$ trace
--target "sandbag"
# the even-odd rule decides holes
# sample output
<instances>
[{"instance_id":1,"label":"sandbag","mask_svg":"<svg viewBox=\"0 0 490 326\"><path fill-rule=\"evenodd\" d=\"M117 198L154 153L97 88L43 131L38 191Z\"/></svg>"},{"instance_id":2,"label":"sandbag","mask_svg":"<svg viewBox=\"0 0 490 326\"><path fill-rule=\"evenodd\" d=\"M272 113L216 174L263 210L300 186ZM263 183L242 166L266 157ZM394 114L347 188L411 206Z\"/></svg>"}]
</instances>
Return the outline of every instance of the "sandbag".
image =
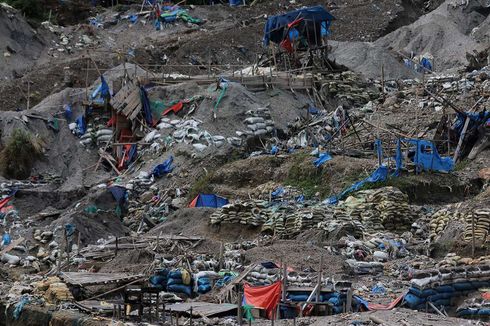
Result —
<instances>
[{"instance_id":1,"label":"sandbag","mask_svg":"<svg viewBox=\"0 0 490 326\"><path fill-rule=\"evenodd\" d=\"M417 306L422 303L423 299L420 298L411 293L409 293L405 296L404 300L411 309L413 309Z\"/></svg>"},{"instance_id":2,"label":"sandbag","mask_svg":"<svg viewBox=\"0 0 490 326\"><path fill-rule=\"evenodd\" d=\"M167 290L172 292L179 293L183 293L190 297L192 293L191 287L181 284L174 284L167 286Z\"/></svg>"},{"instance_id":3,"label":"sandbag","mask_svg":"<svg viewBox=\"0 0 490 326\"><path fill-rule=\"evenodd\" d=\"M432 289L428 289L420 290L416 288L410 287L409 289L409 293L411 293L420 298L425 298L429 296L436 295L437 293L436 291Z\"/></svg>"},{"instance_id":4,"label":"sandbag","mask_svg":"<svg viewBox=\"0 0 490 326\"><path fill-rule=\"evenodd\" d=\"M171 286L172 285L182 285L183 283L182 279L174 278L169 278L167 282L167 287Z\"/></svg>"}]
</instances>

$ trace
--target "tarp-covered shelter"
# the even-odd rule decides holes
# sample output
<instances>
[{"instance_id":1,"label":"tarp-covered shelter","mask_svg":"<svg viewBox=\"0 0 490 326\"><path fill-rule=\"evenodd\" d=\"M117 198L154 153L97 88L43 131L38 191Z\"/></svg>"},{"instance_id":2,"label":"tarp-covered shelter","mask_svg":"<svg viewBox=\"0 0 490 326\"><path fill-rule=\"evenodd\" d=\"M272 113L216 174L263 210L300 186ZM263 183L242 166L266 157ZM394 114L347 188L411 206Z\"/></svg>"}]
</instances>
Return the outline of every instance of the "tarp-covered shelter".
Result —
<instances>
[{"instance_id":1,"label":"tarp-covered shelter","mask_svg":"<svg viewBox=\"0 0 490 326\"><path fill-rule=\"evenodd\" d=\"M192 201L189 205L189 207L205 207L218 208L228 204L229 203L228 199L212 194L198 194Z\"/></svg>"},{"instance_id":2,"label":"tarp-covered shelter","mask_svg":"<svg viewBox=\"0 0 490 326\"><path fill-rule=\"evenodd\" d=\"M428 140L412 139L401 139L397 142L396 159L396 168L398 172L403 166L403 154L401 148L401 142L409 144L410 148L407 155L411 162L415 163L416 172L426 171L449 172L454 169L454 162L452 158L448 157L442 157L440 156L434 143Z\"/></svg>"},{"instance_id":3,"label":"tarp-covered shelter","mask_svg":"<svg viewBox=\"0 0 490 326\"><path fill-rule=\"evenodd\" d=\"M291 41L300 37L308 42L308 45L321 45L321 37L328 34L331 23L335 18L322 6L313 6L289 12L285 14L273 16L268 19L265 26L263 42L266 47L272 42L279 44L284 41Z\"/></svg>"}]
</instances>

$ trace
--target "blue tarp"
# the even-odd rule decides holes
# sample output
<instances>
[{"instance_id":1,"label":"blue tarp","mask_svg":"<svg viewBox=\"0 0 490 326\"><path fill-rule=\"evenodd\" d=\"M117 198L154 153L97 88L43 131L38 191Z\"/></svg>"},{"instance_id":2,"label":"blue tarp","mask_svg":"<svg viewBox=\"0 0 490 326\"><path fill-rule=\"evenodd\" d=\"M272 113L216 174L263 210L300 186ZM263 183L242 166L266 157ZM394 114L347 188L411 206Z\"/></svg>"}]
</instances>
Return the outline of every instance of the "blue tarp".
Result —
<instances>
[{"instance_id":1,"label":"blue tarp","mask_svg":"<svg viewBox=\"0 0 490 326\"><path fill-rule=\"evenodd\" d=\"M143 109L144 117L145 117L145 121L151 126L153 125L152 115L150 103L147 91L143 88L145 87L140 87L140 96Z\"/></svg>"},{"instance_id":2,"label":"blue tarp","mask_svg":"<svg viewBox=\"0 0 490 326\"><path fill-rule=\"evenodd\" d=\"M318 33L310 33L306 36L315 40L315 34L318 37L324 33L328 33L331 22L336 18L321 6L313 6L289 12L285 14L269 17L265 25L263 42L265 46L268 46L270 42L279 43L288 36L288 24L294 21L302 18L304 20L303 24L307 24L310 26L314 27L313 24L318 25Z\"/></svg>"},{"instance_id":3,"label":"blue tarp","mask_svg":"<svg viewBox=\"0 0 490 326\"><path fill-rule=\"evenodd\" d=\"M402 152L400 148L400 142L405 142L415 146L415 152L409 153L409 155L413 155L410 159L415 163L417 172L424 171L448 172L454 170L454 160L450 157L442 157L438 154L437 149L433 142L427 140L409 139L400 139L397 145L397 155L395 159L397 166L397 170L401 169L403 164L402 159Z\"/></svg>"},{"instance_id":4,"label":"blue tarp","mask_svg":"<svg viewBox=\"0 0 490 326\"><path fill-rule=\"evenodd\" d=\"M113 186L107 189L111 192L111 193L118 204L119 205L123 205L126 201L127 190L125 187L119 186Z\"/></svg>"},{"instance_id":5,"label":"blue tarp","mask_svg":"<svg viewBox=\"0 0 490 326\"><path fill-rule=\"evenodd\" d=\"M161 164L155 166L152 172L152 176L159 178L171 172L173 172L172 171L174 167L172 166L173 160L173 156L171 156Z\"/></svg>"},{"instance_id":6,"label":"blue tarp","mask_svg":"<svg viewBox=\"0 0 490 326\"><path fill-rule=\"evenodd\" d=\"M229 203L228 199L212 194L198 194L194 199L189 206L190 207L204 207L219 208Z\"/></svg>"},{"instance_id":7,"label":"blue tarp","mask_svg":"<svg viewBox=\"0 0 490 326\"><path fill-rule=\"evenodd\" d=\"M111 95L110 92L109 87L103 76L101 74L100 79L101 77L101 83L94 91L91 96L92 100L100 96L100 98L105 99L110 99Z\"/></svg>"},{"instance_id":8,"label":"blue tarp","mask_svg":"<svg viewBox=\"0 0 490 326\"><path fill-rule=\"evenodd\" d=\"M80 115L76 120L76 125L77 125L76 129L76 133L79 137L80 136L84 135L87 129L86 121L84 116L82 115Z\"/></svg>"},{"instance_id":9,"label":"blue tarp","mask_svg":"<svg viewBox=\"0 0 490 326\"><path fill-rule=\"evenodd\" d=\"M467 113L461 113L457 112L456 121L453 126L453 130L457 133L458 136L461 136L462 130L464 126L467 116L470 120L466 133L472 132L471 130L490 119L490 111L484 111L477 113L465 112Z\"/></svg>"},{"instance_id":10,"label":"blue tarp","mask_svg":"<svg viewBox=\"0 0 490 326\"><path fill-rule=\"evenodd\" d=\"M318 155L320 156L315 160L314 159L313 163L317 168L324 164L326 162L332 159L332 156L328 153L323 153Z\"/></svg>"},{"instance_id":11,"label":"blue tarp","mask_svg":"<svg viewBox=\"0 0 490 326\"><path fill-rule=\"evenodd\" d=\"M334 205L338 203L338 201L344 199L349 194L358 190L366 184L371 183L381 182L386 180L388 176L388 168L386 165L382 165L376 169L370 176L363 180L359 181L355 183L338 195L327 198L324 202L325 203L330 205Z\"/></svg>"}]
</instances>

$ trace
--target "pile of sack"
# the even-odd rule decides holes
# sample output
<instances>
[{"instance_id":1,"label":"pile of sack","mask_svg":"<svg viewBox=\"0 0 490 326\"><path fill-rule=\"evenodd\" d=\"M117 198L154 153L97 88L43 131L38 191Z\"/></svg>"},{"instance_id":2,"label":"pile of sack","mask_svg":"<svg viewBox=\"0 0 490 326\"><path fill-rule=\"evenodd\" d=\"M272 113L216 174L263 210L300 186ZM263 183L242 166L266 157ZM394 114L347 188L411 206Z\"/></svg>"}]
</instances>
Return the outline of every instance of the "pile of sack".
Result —
<instances>
[{"instance_id":1,"label":"pile of sack","mask_svg":"<svg viewBox=\"0 0 490 326\"><path fill-rule=\"evenodd\" d=\"M250 110L246 112L247 118L243 121L247 128L246 134L250 136L258 136L265 135L272 132L275 128L273 119L272 119L269 108L258 108L254 110Z\"/></svg>"},{"instance_id":2,"label":"pile of sack","mask_svg":"<svg viewBox=\"0 0 490 326\"><path fill-rule=\"evenodd\" d=\"M481 288L485 288L490 286L490 265L485 264L483 265L475 265L446 268L442 268L415 272L410 283L409 293L405 297L405 301L410 308L415 309L426 309L426 303L430 302L437 307L449 307L453 298L465 295Z\"/></svg>"},{"instance_id":3,"label":"pile of sack","mask_svg":"<svg viewBox=\"0 0 490 326\"><path fill-rule=\"evenodd\" d=\"M167 291L178 293L183 293L190 297L192 294L192 279L191 275L187 270L183 269L174 269L176 270L169 271L168 274L167 287Z\"/></svg>"},{"instance_id":4,"label":"pile of sack","mask_svg":"<svg viewBox=\"0 0 490 326\"><path fill-rule=\"evenodd\" d=\"M429 236L431 241L436 240L439 235L445 230L450 221L458 221L465 222L465 213L457 211L452 211L451 207L447 207L441 209L437 211L431 216L430 227L430 234Z\"/></svg>"},{"instance_id":5,"label":"pile of sack","mask_svg":"<svg viewBox=\"0 0 490 326\"><path fill-rule=\"evenodd\" d=\"M86 132L80 137L80 144L84 145L88 145L92 143L94 143L100 146L102 144L108 143L112 138L113 134L113 130L108 128L104 125L100 125L94 128L88 128Z\"/></svg>"},{"instance_id":6,"label":"pile of sack","mask_svg":"<svg viewBox=\"0 0 490 326\"><path fill-rule=\"evenodd\" d=\"M409 231L413 221L417 218L408 204L408 196L403 193L398 189L393 187L382 187L382 188L371 190L360 191L350 196L344 201L340 202L335 209L333 218L340 221L344 224L358 222L362 225L363 232L370 234L386 230L395 230L399 232Z\"/></svg>"},{"instance_id":7,"label":"pile of sack","mask_svg":"<svg viewBox=\"0 0 490 326\"><path fill-rule=\"evenodd\" d=\"M211 224L228 223L237 223L245 225L259 226L265 223L266 220L271 216L272 212L267 209L268 203L265 201L257 201L238 202L226 205L216 210L210 217Z\"/></svg>"},{"instance_id":8,"label":"pile of sack","mask_svg":"<svg viewBox=\"0 0 490 326\"><path fill-rule=\"evenodd\" d=\"M467 299L458 307L456 312L458 317L467 318L478 316L479 319L486 318L490 318L490 292L487 291L482 293L477 297Z\"/></svg>"},{"instance_id":9,"label":"pile of sack","mask_svg":"<svg viewBox=\"0 0 490 326\"><path fill-rule=\"evenodd\" d=\"M439 262L436 266L436 267L441 268L445 268L458 266L465 265L475 265L486 264L490 265L490 255L485 256L481 256L477 258L462 257L454 253L448 253L443 260Z\"/></svg>"},{"instance_id":10,"label":"pile of sack","mask_svg":"<svg viewBox=\"0 0 490 326\"><path fill-rule=\"evenodd\" d=\"M473 233L473 222L474 224L474 236L477 241L484 241L487 239L490 229L490 209L477 209L469 213L465 218L466 223L465 230L463 236L466 242L472 241Z\"/></svg>"}]
</instances>

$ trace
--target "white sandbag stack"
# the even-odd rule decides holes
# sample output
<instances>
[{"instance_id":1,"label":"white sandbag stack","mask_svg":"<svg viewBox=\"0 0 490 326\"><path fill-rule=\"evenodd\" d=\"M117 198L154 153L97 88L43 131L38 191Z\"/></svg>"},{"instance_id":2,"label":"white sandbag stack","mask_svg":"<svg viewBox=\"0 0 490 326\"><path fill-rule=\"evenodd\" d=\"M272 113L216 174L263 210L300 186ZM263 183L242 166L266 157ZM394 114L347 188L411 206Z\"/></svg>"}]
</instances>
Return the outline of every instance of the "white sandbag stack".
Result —
<instances>
[{"instance_id":1,"label":"white sandbag stack","mask_svg":"<svg viewBox=\"0 0 490 326\"><path fill-rule=\"evenodd\" d=\"M258 109L247 111L246 113L248 117L244 121L248 129L246 133L250 136L260 136L265 135L272 132L275 128L270 112L268 108L258 108Z\"/></svg>"}]
</instances>

